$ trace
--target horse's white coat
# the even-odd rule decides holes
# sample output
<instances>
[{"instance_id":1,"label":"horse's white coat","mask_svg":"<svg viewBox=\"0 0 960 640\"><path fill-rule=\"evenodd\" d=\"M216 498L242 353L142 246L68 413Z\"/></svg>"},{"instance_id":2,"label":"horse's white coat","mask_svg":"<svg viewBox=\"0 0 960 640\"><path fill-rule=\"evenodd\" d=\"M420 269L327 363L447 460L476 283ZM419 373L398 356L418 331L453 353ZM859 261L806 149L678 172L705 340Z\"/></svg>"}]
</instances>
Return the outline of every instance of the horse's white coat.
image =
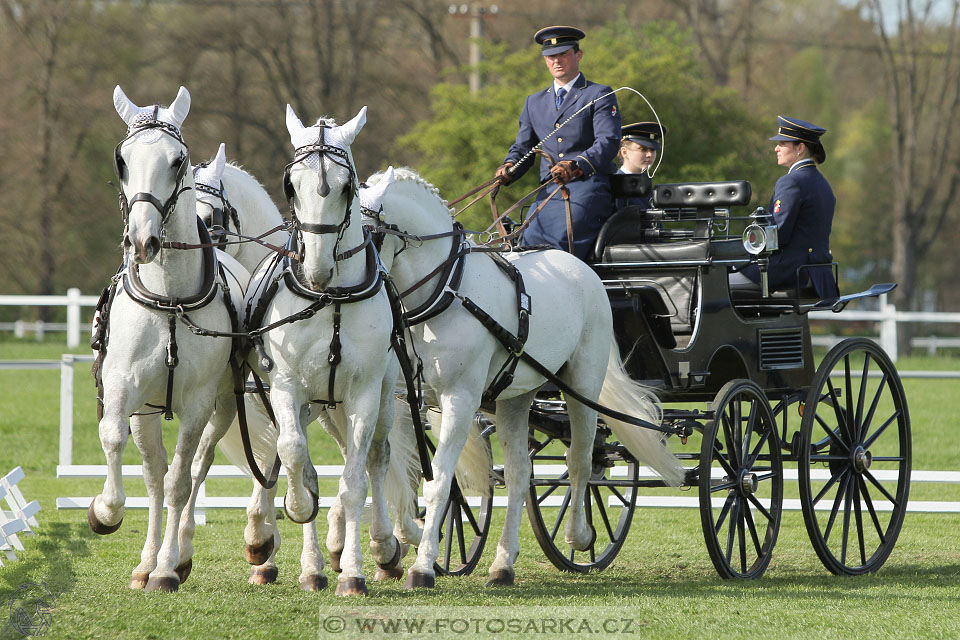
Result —
<instances>
[{"instance_id":1,"label":"horse's white coat","mask_svg":"<svg viewBox=\"0 0 960 640\"><path fill-rule=\"evenodd\" d=\"M333 330L334 305L327 306L310 318L273 329L264 335L264 349L275 365L270 373L271 401L281 429L276 447L289 477L285 508L297 520L308 520L316 505L316 478L308 453L301 409L312 400L335 400L341 404L324 411L342 436L345 463L338 494L343 508L330 510L331 530L343 519L345 543L341 559L340 585L363 577L359 525L369 477L374 506L370 528L372 554L379 563L387 563L397 550L385 505L384 482L389 454L387 436L393 417L393 391L399 368L389 349L392 315L384 289L371 298L343 305L341 330L342 358L337 368L333 398L327 398L331 368L328 361ZM311 154L318 164L298 163L291 168L290 179L296 194L294 204L297 215L303 223L340 224L347 215L350 221L338 242L338 234L304 234L303 278L315 290L358 285L367 280L365 251L336 262L333 255L363 243L358 199L347 209L349 190L353 188L350 172L323 155ZM281 286L267 309L264 323L277 322L305 308L309 303ZM365 121L365 108L350 123L326 128L324 142L347 150ZM288 105L287 126L295 148L319 141L319 126L304 127ZM326 198L316 194L321 163L325 170L330 190Z\"/></svg>"},{"instance_id":2,"label":"horse's white coat","mask_svg":"<svg viewBox=\"0 0 960 640\"><path fill-rule=\"evenodd\" d=\"M520 270L532 302L529 339L524 350L588 398L599 399L609 407L652 421L660 419L657 399L623 372L614 340L610 305L601 281L587 265L564 251L513 254L509 259ZM439 441L433 461L434 481L425 484L427 515L417 560L409 572L433 576L442 508L448 497L452 473L483 394L506 359L505 349L456 300L445 312L411 329L415 345L423 361L426 381L443 413ZM527 415L535 393L545 380L521 361L512 384L499 396L496 405L497 435L504 448L508 504L504 528L490 572L491 578L511 577L519 546L518 536L522 506L529 485L530 469L527 442ZM453 229L448 209L434 188L408 169L398 169L396 182L385 190L382 219L411 234L428 235ZM567 460L574 495L564 537L576 549L588 549L592 535L583 511L583 497L590 471L597 413L571 398L567 404L571 422L571 442ZM514 285L487 255L467 254L460 290L512 333L517 331L518 315ZM381 256L400 290L405 290L430 272L449 256L451 238L408 243L402 253L403 240L387 235ZM610 426L633 453L656 469L670 485L681 483L683 470L654 432L614 423ZM415 308L426 300L436 283L436 278L405 299L407 308ZM374 175L366 183L375 185L382 176ZM618 392L610 392L614 382Z\"/></svg>"},{"instance_id":3,"label":"horse's white coat","mask_svg":"<svg viewBox=\"0 0 960 640\"><path fill-rule=\"evenodd\" d=\"M123 518L125 498L121 478L121 460L128 433L128 416L141 411L153 414L130 417L129 426L134 440L143 457L143 471L149 497L149 518L146 540L140 563L133 573L130 586L172 588L179 583L177 572L190 558L181 556L177 530L190 496L190 467L205 425L211 419L211 438L218 438L231 423L230 339L194 336L179 319L176 323L176 339L179 350L179 364L175 370L171 408L181 420L177 443L170 469L162 440L159 414L145 404L164 405L167 388L168 313L147 309L132 301L119 286L110 314L110 341L101 369L104 392L104 416L98 427L108 469L103 492L94 499L90 512L102 525L115 525ZM182 193L164 226L159 211L149 203L140 201L132 204L125 236L125 263L127 270L138 264L142 283L153 293L168 297L190 297L199 291L202 279L202 252L160 249L160 239L198 244L195 192L192 188ZM120 185L129 198L137 192L151 193L162 201L174 190L176 162L187 151L176 139L156 129L146 129L127 139L120 150L127 169ZM228 333L232 329L227 309L219 293L210 304L189 312L192 321L205 328ZM190 95L183 87L170 107L157 110L158 118L179 128L189 111ZM114 95L115 108L132 132L139 117L155 109L136 107L117 86ZM241 309L245 269L223 253L218 256L234 275L229 285L235 308ZM166 529L161 538L163 500L169 505ZM193 187L192 172L187 169L183 186ZM224 409L211 418L215 403Z\"/></svg>"}]
</instances>

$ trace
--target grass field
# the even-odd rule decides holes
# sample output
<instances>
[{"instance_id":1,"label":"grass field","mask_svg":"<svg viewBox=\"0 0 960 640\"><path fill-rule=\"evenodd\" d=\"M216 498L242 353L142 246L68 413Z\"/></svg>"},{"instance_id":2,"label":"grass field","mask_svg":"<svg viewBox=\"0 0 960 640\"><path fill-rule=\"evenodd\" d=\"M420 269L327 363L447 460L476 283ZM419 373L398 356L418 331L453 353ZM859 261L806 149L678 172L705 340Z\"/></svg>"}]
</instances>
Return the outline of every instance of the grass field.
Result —
<instances>
[{"instance_id":1,"label":"grass field","mask_svg":"<svg viewBox=\"0 0 960 640\"><path fill-rule=\"evenodd\" d=\"M146 511L128 510L120 531L106 538L91 533L83 511L55 511L55 496L96 495L102 481L57 480L59 371L0 371L0 474L20 464L27 474L21 486L28 499L41 500L39 535L23 538L27 550L0 569L0 611L7 612L7 599L22 583L45 583L56 598L47 638L264 638L353 637L322 632L319 619L347 608L386 612L398 606L438 616L484 612L488 616L539 619L553 615L609 616L633 621L625 635L662 638L960 638L960 515L908 514L896 550L878 575L843 579L827 573L811 549L800 512L786 512L772 563L762 579L744 584L718 580L704 546L698 512L692 508L638 511L623 551L607 572L587 575L562 574L545 561L527 522L521 528L521 550L515 587L492 590L482 586L502 520L498 509L480 567L471 577L439 579L435 592L404 592L398 584L371 583L371 597L344 603L329 591L309 594L298 590L300 531L292 522L280 522L284 543L278 555L281 579L274 586L256 587L247 584L248 567L242 558L243 511L208 511L208 525L198 528L193 573L176 594L144 593L127 589L129 574L138 561L146 524ZM914 469L960 470L960 381L905 380L913 428ZM77 366L74 463L103 464L95 419L93 383L84 366ZM0 359L56 359L64 349L59 343L33 344L0 341ZM960 500L960 486L913 486L910 498L929 500ZM311 433L314 462L338 465L339 457L319 430ZM901 359L900 369L957 369L960 359ZM245 495L249 482L211 481L208 495ZM1 613L0 638L23 638ZM126 482L127 495L146 495L141 482ZM124 456L128 464L140 463L132 443ZM491 637L471 630L450 637ZM323 511L319 523L321 541L327 528ZM559 636L539 629L538 637ZM418 637L445 637L435 632ZM497 637L519 637L506 631Z\"/></svg>"}]
</instances>

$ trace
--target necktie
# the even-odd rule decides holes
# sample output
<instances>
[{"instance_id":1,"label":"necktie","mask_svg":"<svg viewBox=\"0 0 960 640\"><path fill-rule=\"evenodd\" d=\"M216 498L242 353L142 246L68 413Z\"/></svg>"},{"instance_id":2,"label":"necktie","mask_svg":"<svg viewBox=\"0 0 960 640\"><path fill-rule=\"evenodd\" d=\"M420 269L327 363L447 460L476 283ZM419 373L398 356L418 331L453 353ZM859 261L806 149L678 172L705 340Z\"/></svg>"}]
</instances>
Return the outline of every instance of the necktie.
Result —
<instances>
[{"instance_id":1,"label":"necktie","mask_svg":"<svg viewBox=\"0 0 960 640\"><path fill-rule=\"evenodd\" d=\"M556 108L559 109L567 92L567 90L563 88L559 88L557 92L556 97Z\"/></svg>"}]
</instances>

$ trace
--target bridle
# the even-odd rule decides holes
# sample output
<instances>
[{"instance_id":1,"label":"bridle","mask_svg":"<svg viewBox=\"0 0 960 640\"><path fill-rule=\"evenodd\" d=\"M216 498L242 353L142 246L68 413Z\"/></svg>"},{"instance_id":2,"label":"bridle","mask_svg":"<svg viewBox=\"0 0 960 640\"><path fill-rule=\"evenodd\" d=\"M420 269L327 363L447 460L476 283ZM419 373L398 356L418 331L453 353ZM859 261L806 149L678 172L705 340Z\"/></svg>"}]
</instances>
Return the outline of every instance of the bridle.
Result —
<instances>
[{"instance_id":1,"label":"bridle","mask_svg":"<svg viewBox=\"0 0 960 640\"><path fill-rule=\"evenodd\" d=\"M212 196L219 201L219 206L209 202L202 202L198 197L198 203L203 203L211 208L210 223L208 227L212 239L219 249L223 250L227 243L231 220L238 235L242 234L238 213L228 200L222 182L218 189L197 181L197 175L199 170L206 167L209 163L205 162L193 167L196 192Z\"/></svg>"},{"instance_id":2,"label":"bridle","mask_svg":"<svg viewBox=\"0 0 960 640\"><path fill-rule=\"evenodd\" d=\"M131 207L138 202L147 202L157 209L161 217L160 234L163 235L163 227L176 205L180 195L192 187L183 185L189 163L189 147L183 140L180 130L174 125L157 119L159 106L155 106L152 114L141 112L128 127L128 135L116 145L114 153L114 169L121 184L117 185L119 196L119 204L125 227L128 223ZM126 174L127 168L121 154L121 148L125 142L139 133L149 129L157 129L178 141L183 147L178 162L173 190L168 198L162 202L150 192L139 192L128 199L123 190L122 183Z\"/></svg>"},{"instance_id":3,"label":"bridle","mask_svg":"<svg viewBox=\"0 0 960 640\"><path fill-rule=\"evenodd\" d=\"M353 201L358 189L356 174L346 149L324 143L324 133L328 125L320 124L318 142L295 148L294 160L285 166L283 178L283 191L288 203L295 230L298 234L307 233L319 235L337 233L337 240L334 251L336 261L353 255L369 242L368 236L364 244L341 254L336 253L339 242L350 223L350 213ZM297 164L303 162L313 153L319 154L319 180L316 192L321 198L328 197L330 190L323 160L326 155L331 161L347 170L349 174L349 181L346 206L342 220L337 224L304 223L299 220L293 203L296 193L291 180L291 170Z\"/></svg>"}]
</instances>

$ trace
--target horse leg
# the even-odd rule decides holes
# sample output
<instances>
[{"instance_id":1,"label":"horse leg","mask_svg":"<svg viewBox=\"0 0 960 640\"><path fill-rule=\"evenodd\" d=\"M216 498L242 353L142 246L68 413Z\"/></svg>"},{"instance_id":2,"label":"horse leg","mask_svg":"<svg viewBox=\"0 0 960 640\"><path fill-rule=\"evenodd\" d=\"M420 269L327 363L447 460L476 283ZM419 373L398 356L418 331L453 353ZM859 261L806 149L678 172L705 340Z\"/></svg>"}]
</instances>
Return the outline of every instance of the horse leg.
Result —
<instances>
[{"instance_id":1,"label":"horse leg","mask_svg":"<svg viewBox=\"0 0 960 640\"><path fill-rule=\"evenodd\" d=\"M362 569L362 556L360 540L360 528L362 512L367 492L367 482L366 465L373 438L376 431L381 400L381 389L379 385L375 389L365 388L352 396L349 407L342 405L336 412L340 424L347 424L347 452L343 472L340 479L338 495L342 504L345 523L345 542L341 562L341 573L338 579L336 594L342 596L368 594ZM391 529L388 522L387 526L388 536Z\"/></svg>"},{"instance_id":2,"label":"horse leg","mask_svg":"<svg viewBox=\"0 0 960 640\"><path fill-rule=\"evenodd\" d=\"M571 398L567 398L567 409L570 420L571 441L566 453L566 463L569 471L571 497L568 517L565 529L565 542L580 552L589 549L596 539L596 531L586 520L584 498L592 471L592 456L597 427L597 412Z\"/></svg>"},{"instance_id":3,"label":"horse leg","mask_svg":"<svg viewBox=\"0 0 960 640\"><path fill-rule=\"evenodd\" d=\"M192 489L181 518L178 535L179 539L180 561L176 569L181 584L186 580L192 569L194 550L192 542L196 526L194 514L200 488L206 477L214 458L216 445L229 428L236 415L234 396L231 390L219 394L215 406L214 412L203 431L199 445L191 467Z\"/></svg>"},{"instance_id":4,"label":"horse leg","mask_svg":"<svg viewBox=\"0 0 960 640\"><path fill-rule=\"evenodd\" d=\"M514 584L515 575L514 564L519 552L519 530L521 522L524 500L528 492L530 480L530 461L528 453L528 421L529 409L536 392L532 391L516 397L498 401L496 405L496 416L497 434L504 452L504 472L508 495L506 515L502 532L497 547L496 557L489 570L487 586L506 586Z\"/></svg>"},{"instance_id":5,"label":"horse leg","mask_svg":"<svg viewBox=\"0 0 960 640\"><path fill-rule=\"evenodd\" d=\"M148 495L148 522L146 538L141 554L141 561L131 574L129 587L133 589L142 589L146 586L150 573L156 568L157 554L160 548L163 522L163 483L167 468L167 454L162 441L161 419L159 414L131 416L131 431L136 445L141 452L143 463L142 467L144 480Z\"/></svg>"},{"instance_id":6,"label":"horse leg","mask_svg":"<svg viewBox=\"0 0 960 640\"><path fill-rule=\"evenodd\" d=\"M116 398L109 396L104 398L104 415L99 424L99 434L106 461L107 473L102 492L93 499L88 510L88 523L95 533L105 535L115 532L121 525L125 509L125 496L122 479L122 456L128 438L129 428L125 414L126 393Z\"/></svg>"},{"instance_id":7,"label":"horse leg","mask_svg":"<svg viewBox=\"0 0 960 640\"><path fill-rule=\"evenodd\" d=\"M247 508L248 521L244 533L245 542L244 553L246 561L252 565L248 582L252 584L264 585L276 582L278 575L278 568L275 561L275 556L280 547L281 539L277 525L274 502L277 490L275 485L270 489L264 489L257 480L253 478L253 490Z\"/></svg>"},{"instance_id":8,"label":"horse leg","mask_svg":"<svg viewBox=\"0 0 960 640\"><path fill-rule=\"evenodd\" d=\"M201 392L194 397L195 401L188 404L188 410L181 411L178 439L172 462L163 482L164 493L168 506L167 521L161 546L157 556L157 566L151 573L145 590L177 591L180 581L176 570L180 565L178 526L191 493L191 481L190 466L195 455L203 430L212 411L213 393L205 394ZM210 397L210 402L197 403L196 399ZM197 404L206 405L199 408Z\"/></svg>"},{"instance_id":9,"label":"horse leg","mask_svg":"<svg viewBox=\"0 0 960 640\"><path fill-rule=\"evenodd\" d=\"M328 580L323 571L324 563L317 535L316 520L303 525L303 544L301 556L301 563L302 571L299 577L300 588L305 591L321 591L327 588Z\"/></svg>"},{"instance_id":10,"label":"horse leg","mask_svg":"<svg viewBox=\"0 0 960 640\"><path fill-rule=\"evenodd\" d=\"M447 502L458 458L466 442L480 399L474 391L463 390L458 392L445 392L440 399L442 413L440 434L432 465L434 480L424 483L423 491L426 504L426 516L417 559L408 571L404 587L408 589L423 587L430 588L435 586L434 564L439 554L439 529L444 515L442 511Z\"/></svg>"},{"instance_id":11,"label":"horse leg","mask_svg":"<svg viewBox=\"0 0 960 640\"><path fill-rule=\"evenodd\" d=\"M284 508L290 520L301 524L312 521L316 516L318 509L318 486L316 480L316 473L310 461L306 435L301 427L299 414L302 403L287 386L278 384L271 390L271 400L280 431L277 443L277 451L287 473L287 490L284 502Z\"/></svg>"},{"instance_id":12,"label":"horse leg","mask_svg":"<svg viewBox=\"0 0 960 640\"><path fill-rule=\"evenodd\" d=\"M325 543L330 557L330 566L335 572L340 573L341 569L340 563L345 543L345 523L342 503L338 492L327 514L328 530ZM333 438L341 452L342 457L346 460L347 453L346 436L337 425L326 410L316 411L312 408L310 416L315 417L325 432Z\"/></svg>"},{"instance_id":13,"label":"horse leg","mask_svg":"<svg viewBox=\"0 0 960 640\"><path fill-rule=\"evenodd\" d=\"M366 461L366 467L370 485L372 501L370 531L370 544L371 554L378 566L374 580L399 579L404 575L401 560L404 549L398 538L395 537L388 513L385 490L385 482L391 458L391 450L388 438L393 422L395 401L393 390L396 372L391 370L385 378L381 390L381 399L377 421Z\"/></svg>"}]
</instances>

